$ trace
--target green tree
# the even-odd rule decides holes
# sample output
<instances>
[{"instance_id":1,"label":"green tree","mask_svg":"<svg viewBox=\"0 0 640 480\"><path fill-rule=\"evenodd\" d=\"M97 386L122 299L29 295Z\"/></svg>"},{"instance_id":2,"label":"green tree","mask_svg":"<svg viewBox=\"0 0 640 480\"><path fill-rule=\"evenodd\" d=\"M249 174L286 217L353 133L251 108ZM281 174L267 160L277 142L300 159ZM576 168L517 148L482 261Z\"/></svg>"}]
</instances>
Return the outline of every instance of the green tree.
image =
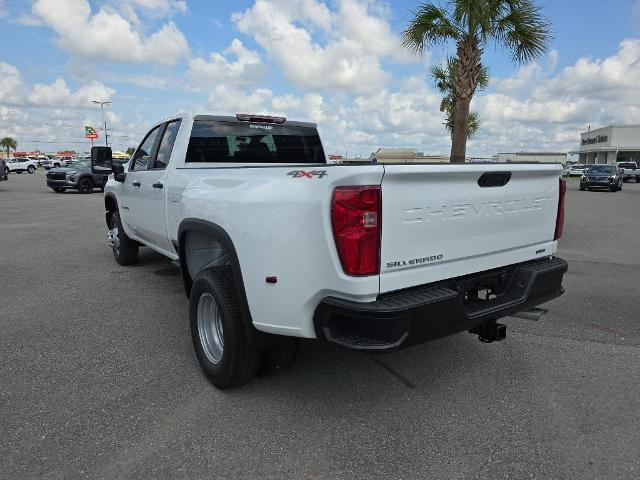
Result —
<instances>
[{"instance_id":1,"label":"green tree","mask_svg":"<svg viewBox=\"0 0 640 480\"><path fill-rule=\"evenodd\" d=\"M445 126L453 138L454 122L454 114L456 106L456 101L454 93L454 85L455 59L449 57L444 64L433 66L430 70L430 74L434 82L434 86L438 89L443 96L440 106L440 111L445 114ZM467 140L476 134L480 126L479 115L475 112L470 112L468 117L467 128ZM488 86L489 78L488 72L486 67L482 66L478 77L476 91L484 90Z\"/></svg>"},{"instance_id":2,"label":"green tree","mask_svg":"<svg viewBox=\"0 0 640 480\"><path fill-rule=\"evenodd\" d=\"M134 154L136 149L134 148L136 147L128 147L126 151L126 154L130 156Z\"/></svg>"},{"instance_id":3,"label":"green tree","mask_svg":"<svg viewBox=\"0 0 640 480\"><path fill-rule=\"evenodd\" d=\"M403 45L416 53L422 53L427 46L455 43L456 49L453 80L453 93L456 100L453 115L452 146L450 158L452 163L461 163L465 162L469 111L470 103L476 91L483 66L481 61L484 50L488 44L492 43L509 51L515 64L524 64L541 57L546 53L551 37L548 24L534 0L442 0L438 4L427 2L420 5L403 34Z\"/></svg>"},{"instance_id":4,"label":"green tree","mask_svg":"<svg viewBox=\"0 0 640 480\"><path fill-rule=\"evenodd\" d=\"M17 147L17 143L15 139L11 137L5 137L0 140L0 147L1 147L6 150L7 157L9 157L10 153L10 149L15 151Z\"/></svg>"}]
</instances>

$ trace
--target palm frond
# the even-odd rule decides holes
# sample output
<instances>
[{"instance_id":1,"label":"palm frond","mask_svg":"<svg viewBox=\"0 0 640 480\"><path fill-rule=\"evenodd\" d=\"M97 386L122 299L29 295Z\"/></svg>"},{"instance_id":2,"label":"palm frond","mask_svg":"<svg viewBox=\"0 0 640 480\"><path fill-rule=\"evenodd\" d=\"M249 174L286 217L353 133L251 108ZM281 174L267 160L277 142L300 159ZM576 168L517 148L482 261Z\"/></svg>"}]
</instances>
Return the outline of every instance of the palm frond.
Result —
<instances>
[{"instance_id":1,"label":"palm frond","mask_svg":"<svg viewBox=\"0 0 640 480\"><path fill-rule=\"evenodd\" d=\"M423 52L426 46L445 42L449 40L458 40L463 33L460 29L460 27L450 20L448 11L431 3L426 3L419 6L418 10L413 13L413 17L408 26L402 33L402 41L404 46L414 52L419 54Z\"/></svg>"},{"instance_id":2,"label":"palm frond","mask_svg":"<svg viewBox=\"0 0 640 480\"><path fill-rule=\"evenodd\" d=\"M494 23L492 35L498 44L501 44L511 52L515 62L524 64L542 57L548 49L549 43L552 38L550 31L550 25L541 13L541 8L537 6L530 0L503 0L504 6L502 14Z\"/></svg>"},{"instance_id":3,"label":"palm frond","mask_svg":"<svg viewBox=\"0 0 640 480\"><path fill-rule=\"evenodd\" d=\"M474 136L478 131L481 125L479 118L478 112L470 112L468 118L467 137L468 139Z\"/></svg>"}]
</instances>

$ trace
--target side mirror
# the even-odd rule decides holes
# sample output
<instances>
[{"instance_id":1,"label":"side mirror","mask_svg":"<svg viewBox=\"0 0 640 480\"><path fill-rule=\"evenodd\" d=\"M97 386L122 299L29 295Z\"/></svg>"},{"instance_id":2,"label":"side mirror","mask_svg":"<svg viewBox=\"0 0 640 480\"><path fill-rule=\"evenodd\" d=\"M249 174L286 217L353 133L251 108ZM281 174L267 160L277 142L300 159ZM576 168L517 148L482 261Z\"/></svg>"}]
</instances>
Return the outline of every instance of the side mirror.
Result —
<instances>
[{"instance_id":1,"label":"side mirror","mask_svg":"<svg viewBox=\"0 0 640 480\"><path fill-rule=\"evenodd\" d=\"M97 174L108 175L113 172L112 159L112 151L110 147L98 146L94 146L91 150L91 161L92 173Z\"/></svg>"},{"instance_id":2,"label":"side mirror","mask_svg":"<svg viewBox=\"0 0 640 480\"><path fill-rule=\"evenodd\" d=\"M119 182L124 182L126 177L125 168L123 162L119 160L115 160L113 161L112 162L112 170L114 174L114 179Z\"/></svg>"}]
</instances>

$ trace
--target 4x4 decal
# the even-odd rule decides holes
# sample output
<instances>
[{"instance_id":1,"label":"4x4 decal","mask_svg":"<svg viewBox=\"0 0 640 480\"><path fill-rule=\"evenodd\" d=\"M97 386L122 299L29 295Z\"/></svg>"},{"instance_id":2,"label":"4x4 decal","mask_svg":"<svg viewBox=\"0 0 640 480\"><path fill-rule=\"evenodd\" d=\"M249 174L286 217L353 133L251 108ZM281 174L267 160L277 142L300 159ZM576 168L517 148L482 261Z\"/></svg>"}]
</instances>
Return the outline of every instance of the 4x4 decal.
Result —
<instances>
[{"instance_id":1,"label":"4x4 decal","mask_svg":"<svg viewBox=\"0 0 640 480\"><path fill-rule=\"evenodd\" d=\"M327 175L327 170L315 170L311 171L299 170L293 170L295 171L288 172L287 175L291 175L293 179L294 178L312 178L316 177L318 178L322 178Z\"/></svg>"}]
</instances>

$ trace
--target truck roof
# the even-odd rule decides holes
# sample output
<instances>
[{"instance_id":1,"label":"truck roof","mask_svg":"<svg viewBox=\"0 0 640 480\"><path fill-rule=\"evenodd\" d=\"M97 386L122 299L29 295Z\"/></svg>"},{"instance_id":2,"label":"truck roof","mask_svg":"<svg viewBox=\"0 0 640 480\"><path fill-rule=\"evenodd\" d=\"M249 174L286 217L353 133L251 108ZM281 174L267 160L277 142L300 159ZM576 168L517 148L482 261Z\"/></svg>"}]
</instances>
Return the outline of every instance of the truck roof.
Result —
<instances>
[{"instance_id":1,"label":"truck roof","mask_svg":"<svg viewBox=\"0 0 640 480\"><path fill-rule=\"evenodd\" d=\"M200 114L194 114L194 120L209 120L214 121L235 122L239 123L243 122L235 116L222 115ZM310 122L296 121L287 119L283 124L285 125L302 127L317 128L317 124ZM260 114L260 115L256 114L256 116L267 116Z\"/></svg>"}]
</instances>

